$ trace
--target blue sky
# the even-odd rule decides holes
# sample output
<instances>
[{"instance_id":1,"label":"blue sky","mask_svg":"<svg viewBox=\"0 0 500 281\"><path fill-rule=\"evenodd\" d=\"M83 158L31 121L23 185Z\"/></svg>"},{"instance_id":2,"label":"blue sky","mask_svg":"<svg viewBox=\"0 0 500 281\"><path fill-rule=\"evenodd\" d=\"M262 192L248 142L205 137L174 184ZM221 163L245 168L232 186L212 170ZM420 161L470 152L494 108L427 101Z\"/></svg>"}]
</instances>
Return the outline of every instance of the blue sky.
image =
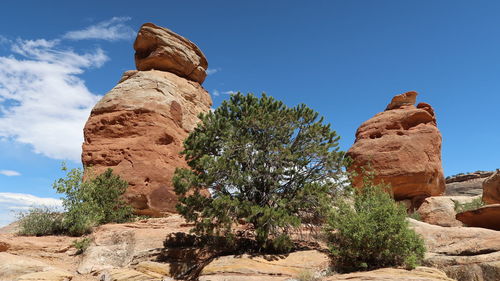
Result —
<instances>
[{"instance_id":1,"label":"blue sky","mask_svg":"<svg viewBox=\"0 0 500 281\"><path fill-rule=\"evenodd\" d=\"M3 1L0 13L0 95L0 226L11 220L10 210L19 210L36 203L59 204L51 198L59 197L51 188L52 182L63 174L58 170L63 160L71 167L78 167L83 124L96 101L114 86L124 71L135 68L132 45L135 33L143 22L151 22L169 28L195 42L207 56L211 73L203 85L212 95L215 107L233 91L266 93L282 100L290 106L305 103L322 114L342 138L341 146L345 151L352 145L355 131L360 124L382 110L394 95L411 90L421 93L417 100L429 103L434 107L443 137L442 157L445 174L500 168L500 133L499 129L500 113L500 1L429 0L425 1L386 0L372 1L152 1L141 3L134 1L17 1Z\"/></svg>"}]
</instances>

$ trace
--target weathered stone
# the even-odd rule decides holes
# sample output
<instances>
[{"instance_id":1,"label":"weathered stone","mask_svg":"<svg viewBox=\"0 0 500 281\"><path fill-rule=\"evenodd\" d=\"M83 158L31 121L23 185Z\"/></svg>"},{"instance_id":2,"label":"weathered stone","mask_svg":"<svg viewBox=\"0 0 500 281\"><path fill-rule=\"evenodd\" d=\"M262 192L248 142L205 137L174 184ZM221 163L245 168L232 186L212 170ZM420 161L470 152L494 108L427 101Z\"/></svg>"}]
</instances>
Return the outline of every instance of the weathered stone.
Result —
<instances>
[{"instance_id":1,"label":"weathered stone","mask_svg":"<svg viewBox=\"0 0 500 281\"><path fill-rule=\"evenodd\" d=\"M158 71L132 71L126 72L120 83L104 96L93 109L84 129L85 141L83 145L82 161L85 167L92 166L91 173L98 174L110 168L129 183L125 197L138 214L158 216L170 212L176 212L177 197L173 189L172 178L176 168L188 166L179 153L183 150L183 141L197 124L200 113L209 111L211 104L210 96L198 83L192 82L171 73Z\"/></svg>"},{"instance_id":2,"label":"weathered stone","mask_svg":"<svg viewBox=\"0 0 500 281\"><path fill-rule=\"evenodd\" d=\"M200 281L231 280L243 280L247 281L254 280L284 280L287 278L295 277L305 271L319 272L324 271L329 267L329 258L326 254L311 250L295 252L283 256L277 255L255 256L246 255L238 256L223 256L217 258L203 268L199 278Z\"/></svg>"},{"instance_id":3,"label":"weathered stone","mask_svg":"<svg viewBox=\"0 0 500 281\"><path fill-rule=\"evenodd\" d=\"M412 228L423 237L427 250L426 256L424 262L428 266L436 267L444 271L450 277L460 281L480 280L487 281L497 281L491 276L500 276L500 232L488 229L468 227L443 227L409 219Z\"/></svg>"},{"instance_id":4,"label":"weathered stone","mask_svg":"<svg viewBox=\"0 0 500 281\"><path fill-rule=\"evenodd\" d=\"M140 29L134 44L135 54L135 60L137 69L142 71L149 70L158 70L170 72L185 78L202 84L206 76L206 71L208 64L204 55L196 45L187 39L165 28L157 26L151 23L145 23Z\"/></svg>"},{"instance_id":5,"label":"weathered stone","mask_svg":"<svg viewBox=\"0 0 500 281\"><path fill-rule=\"evenodd\" d=\"M74 275L68 272L60 270L49 270L51 271L37 272L31 273L23 275L15 279L15 281L70 281L73 279Z\"/></svg>"},{"instance_id":6,"label":"weathered stone","mask_svg":"<svg viewBox=\"0 0 500 281\"><path fill-rule=\"evenodd\" d=\"M483 201L488 204L496 204L500 203L500 172L498 169L494 174L484 180L483 185Z\"/></svg>"},{"instance_id":7,"label":"weathered stone","mask_svg":"<svg viewBox=\"0 0 500 281\"><path fill-rule=\"evenodd\" d=\"M491 205L487 205L477 209L464 212L460 213L456 215L456 219L460 221L466 225L472 227L480 227L495 230L500 230L500 204L493 204Z\"/></svg>"},{"instance_id":8,"label":"weathered stone","mask_svg":"<svg viewBox=\"0 0 500 281\"><path fill-rule=\"evenodd\" d=\"M422 103L416 106L404 104L394 109L381 112L362 124L357 130L355 142L346 154L353 159L353 164L350 169L358 174L354 179L355 186L361 186L363 182L361 167L370 167L375 173L374 183L384 182L391 185L395 200L426 198L424 197L440 195L444 192L445 185L441 161L441 135L436 125L436 121L433 110L429 105Z\"/></svg>"},{"instance_id":9,"label":"weathered stone","mask_svg":"<svg viewBox=\"0 0 500 281\"><path fill-rule=\"evenodd\" d=\"M398 95L394 96L389 104L387 105L386 110L390 110L399 108L406 105L415 105L416 101L416 98L418 94L419 93L412 91Z\"/></svg>"},{"instance_id":10,"label":"weathered stone","mask_svg":"<svg viewBox=\"0 0 500 281\"><path fill-rule=\"evenodd\" d=\"M166 263L162 263L150 261L143 261L134 266L133 268L138 271L154 277L161 278L165 277L166 276L171 276L171 268L170 264Z\"/></svg>"},{"instance_id":11,"label":"weathered stone","mask_svg":"<svg viewBox=\"0 0 500 281\"><path fill-rule=\"evenodd\" d=\"M30 258L11 254L4 252L0 252L0 280L15 280L16 278L29 273L49 271L56 269L44 262Z\"/></svg>"},{"instance_id":12,"label":"weathered stone","mask_svg":"<svg viewBox=\"0 0 500 281\"><path fill-rule=\"evenodd\" d=\"M413 270L408 270L392 268L383 268L381 269L363 272L357 272L348 274L344 274L334 275L326 278L325 281L347 280L354 281L367 281L371 280L388 281L398 281L402 280L421 281L436 281L440 280L445 281L452 281L455 279L448 278L445 273L439 270L434 268L424 267L418 267Z\"/></svg>"},{"instance_id":13,"label":"weathered stone","mask_svg":"<svg viewBox=\"0 0 500 281\"><path fill-rule=\"evenodd\" d=\"M160 281L163 279L154 277L132 269L126 268L118 268L114 269L110 269L102 272L100 276L100 281Z\"/></svg>"},{"instance_id":14,"label":"weathered stone","mask_svg":"<svg viewBox=\"0 0 500 281\"><path fill-rule=\"evenodd\" d=\"M420 216L422 221L431 224L443 226L462 226L463 224L455 218L456 214L455 208L455 204L458 203L462 204L467 203L479 198L479 196L474 197L464 196L435 196L426 198L420 206L416 211Z\"/></svg>"}]
</instances>

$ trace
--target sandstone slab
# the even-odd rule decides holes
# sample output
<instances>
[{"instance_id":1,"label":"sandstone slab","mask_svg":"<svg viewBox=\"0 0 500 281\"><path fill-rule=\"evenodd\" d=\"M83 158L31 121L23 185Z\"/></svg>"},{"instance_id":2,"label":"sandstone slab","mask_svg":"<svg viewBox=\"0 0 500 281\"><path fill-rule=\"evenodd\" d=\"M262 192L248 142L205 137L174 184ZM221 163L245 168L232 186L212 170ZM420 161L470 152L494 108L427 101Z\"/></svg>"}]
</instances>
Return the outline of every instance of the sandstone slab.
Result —
<instances>
[{"instance_id":1,"label":"sandstone slab","mask_svg":"<svg viewBox=\"0 0 500 281\"><path fill-rule=\"evenodd\" d=\"M138 214L157 216L176 211L177 197L173 189L172 178L176 168L188 166L180 153L183 149L183 141L199 122L198 115L209 111L212 103L209 94L199 84L185 79L171 73L159 71L130 71L125 73L120 83L104 96L94 107L84 129L85 140L83 145L82 162L85 167L91 167L92 173L99 174L110 168L130 184L124 196Z\"/></svg>"},{"instance_id":2,"label":"sandstone slab","mask_svg":"<svg viewBox=\"0 0 500 281\"><path fill-rule=\"evenodd\" d=\"M74 275L68 272L60 270L49 270L51 271L38 272L26 274L19 277L14 280L16 281L70 281L73 279Z\"/></svg>"},{"instance_id":3,"label":"sandstone slab","mask_svg":"<svg viewBox=\"0 0 500 281\"><path fill-rule=\"evenodd\" d=\"M410 224L415 231L423 237L427 250L426 256L424 262L428 266L436 267L446 272L449 277L461 281L479 280L488 281L495 281L500 274L500 231L496 231L487 229L470 227L443 227L409 219Z\"/></svg>"},{"instance_id":4,"label":"sandstone slab","mask_svg":"<svg viewBox=\"0 0 500 281\"><path fill-rule=\"evenodd\" d=\"M490 205L487 205L477 209L464 212L460 213L456 215L456 219L460 221L466 225L472 227L479 227L496 230L500 230L500 204L494 204Z\"/></svg>"},{"instance_id":5,"label":"sandstone slab","mask_svg":"<svg viewBox=\"0 0 500 281\"><path fill-rule=\"evenodd\" d=\"M160 27L150 23L145 23L140 29L134 43L135 55L135 60L137 69L142 71L151 70L159 70L173 73L179 76L202 84L206 76L206 70L208 66L207 60L201 50L192 42L166 28Z\"/></svg>"},{"instance_id":6,"label":"sandstone slab","mask_svg":"<svg viewBox=\"0 0 500 281\"><path fill-rule=\"evenodd\" d=\"M440 195L444 193L445 185L441 161L441 135L436 125L434 110L428 104L420 103L417 107L405 103L395 108L379 113L361 125L356 132L356 140L352 147L348 150L347 155L354 161L349 171L354 171L358 174L354 179L355 186L361 186L363 182L362 175L362 167L371 168L375 173L374 183L379 183L383 182L391 185L394 196L396 200L414 199Z\"/></svg>"},{"instance_id":7,"label":"sandstone slab","mask_svg":"<svg viewBox=\"0 0 500 281\"><path fill-rule=\"evenodd\" d=\"M47 271L55 270L55 268L46 263L42 261L22 256L15 255L8 253L4 252L0 252L0 280L8 280L10 281L16 279L16 278L26 274Z\"/></svg>"},{"instance_id":8,"label":"sandstone slab","mask_svg":"<svg viewBox=\"0 0 500 281\"><path fill-rule=\"evenodd\" d=\"M357 281L367 281L371 280L388 281L410 280L411 281L436 281L440 280L445 281L452 281L455 279L448 278L446 274L440 270L434 268L424 267L418 267L413 270L408 270L392 268L384 268L376 270L364 272L358 272L347 274L333 275L323 280L328 281L344 280Z\"/></svg>"},{"instance_id":9,"label":"sandstone slab","mask_svg":"<svg viewBox=\"0 0 500 281\"><path fill-rule=\"evenodd\" d=\"M256 280L285 280L288 278L296 277L305 271L319 272L326 271L329 265L329 258L326 254L313 250L295 252L281 256L277 255L257 256L244 255L240 256L226 256L218 257L202 269L199 279L200 281L237 280L247 281Z\"/></svg>"}]
</instances>

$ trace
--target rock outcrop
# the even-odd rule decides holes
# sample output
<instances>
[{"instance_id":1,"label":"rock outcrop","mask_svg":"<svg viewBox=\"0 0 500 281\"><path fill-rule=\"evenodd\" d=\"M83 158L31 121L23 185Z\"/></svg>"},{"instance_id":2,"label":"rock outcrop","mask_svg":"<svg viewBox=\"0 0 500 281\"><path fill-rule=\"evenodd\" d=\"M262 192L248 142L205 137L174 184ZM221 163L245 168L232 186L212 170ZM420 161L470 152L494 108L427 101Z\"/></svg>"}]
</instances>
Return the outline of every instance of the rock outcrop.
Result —
<instances>
[{"instance_id":1,"label":"rock outcrop","mask_svg":"<svg viewBox=\"0 0 500 281\"><path fill-rule=\"evenodd\" d=\"M204 55L196 45L187 39L165 28L157 26L151 23L145 23L140 29L134 44L136 68L141 71L152 70L159 70L173 73L179 76L196 82L201 84L207 76L206 71L208 64Z\"/></svg>"},{"instance_id":2,"label":"rock outcrop","mask_svg":"<svg viewBox=\"0 0 500 281\"><path fill-rule=\"evenodd\" d=\"M384 268L376 270L364 272L358 272L347 274L334 275L323 280L326 281L348 280L351 281L399 281L403 280L420 281L452 281L455 279L448 278L445 273L439 270L434 268L424 267L418 267L413 270L408 270L392 268Z\"/></svg>"},{"instance_id":3,"label":"rock outcrop","mask_svg":"<svg viewBox=\"0 0 500 281\"><path fill-rule=\"evenodd\" d=\"M489 177L484 180L483 185L483 195L482 200L487 204L496 204L500 203L500 172L498 169L496 172Z\"/></svg>"},{"instance_id":4,"label":"rock outcrop","mask_svg":"<svg viewBox=\"0 0 500 281\"><path fill-rule=\"evenodd\" d=\"M490 204L492 205L487 205L474 210L467 211L460 213L456 215L456 219L460 221L466 225L472 227L479 227L496 230L500 230L500 204Z\"/></svg>"},{"instance_id":5,"label":"rock outcrop","mask_svg":"<svg viewBox=\"0 0 500 281\"><path fill-rule=\"evenodd\" d=\"M493 174L493 172L485 171L479 171L471 173L460 174L448 177L445 179L446 183L445 195L450 196L473 196L482 195L483 191L483 187L482 185L485 179Z\"/></svg>"},{"instance_id":6,"label":"rock outcrop","mask_svg":"<svg viewBox=\"0 0 500 281\"><path fill-rule=\"evenodd\" d=\"M470 227L443 227L409 219L411 227L424 238L427 251L424 261L424 265L435 267L441 269L451 278L461 281L481 280L486 281L493 281L500 280L500 231L496 231L487 229Z\"/></svg>"},{"instance_id":7,"label":"rock outcrop","mask_svg":"<svg viewBox=\"0 0 500 281\"><path fill-rule=\"evenodd\" d=\"M346 154L353 159L353 164L350 169L355 171L359 174L354 179L354 184L359 187L362 183L361 167L370 166L376 174L374 179L375 183L385 182L391 185L396 200L412 199L440 195L444 192L445 184L441 161L441 135L437 127L435 115L431 106L425 103L420 103L415 107L412 103L416 94L415 92L409 92L392 101L387 110L377 114L372 118L362 124L357 130L355 142Z\"/></svg>"},{"instance_id":8,"label":"rock outcrop","mask_svg":"<svg viewBox=\"0 0 500 281\"><path fill-rule=\"evenodd\" d=\"M416 211L420 216L422 221L431 224L443 226L463 226L463 223L456 219L455 204L459 203L460 204L469 203L474 200L479 198L479 196L472 197L466 196L435 196L426 198Z\"/></svg>"},{"instance_id":9,"label":"rock outcrop","mask_svg":"<svg viewBox=\"0 0 500 281\"><path fill-rule=\"evenodd\" d=\"M183 141L195 127L200 113L208 112L212 103L208 92L198 83L182 77L176 69L162 68L164 71L153 70L143 71L127 71L116 86L101 99L94 107L84 129L84 140L82 156L83 165L92 169L86 169L86 175L90 171L95 174L99 174L110 168L129 183L125 197L138 214L159 216L167 212L174 212L177 199L171 181L176 168L187 166L184 159L179 154L183 149ZM170 59L171 66L181 69L188 64L197 65L201 59L206 69L206 61L202 53L194 44L170 31L150 24L145 24L140 31L135 44L136 49L140 49L152 42L157 42L164 51L153 52L146 60L151 63L164 60L156 56L165 56ZM188 49L199 58L189 55ZM146 70L154 67L140 67L139 69ZM167 56L167 50L171 51ZM204 80L196 79L200 82Z\"/></svg>"}]
</instances>

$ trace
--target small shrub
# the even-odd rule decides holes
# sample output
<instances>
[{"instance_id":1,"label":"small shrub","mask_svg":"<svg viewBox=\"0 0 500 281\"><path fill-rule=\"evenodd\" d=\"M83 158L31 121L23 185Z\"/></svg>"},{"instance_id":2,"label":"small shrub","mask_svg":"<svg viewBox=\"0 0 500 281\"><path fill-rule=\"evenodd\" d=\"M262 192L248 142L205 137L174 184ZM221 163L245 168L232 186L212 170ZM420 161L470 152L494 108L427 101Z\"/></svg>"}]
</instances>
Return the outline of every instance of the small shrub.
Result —
<instances>
[{"instance_id":1,"label":"small shrub","mask_svg":"<svg viewBox=\"0 0 500 281\"><path fill-rule=\"evenodd\" d=\"M419 213L415 211L412 213L408 214L408 217L419 221L422 221L422 217L421 217L420 213Z\"/></svg>"},{"instance_id":2,"label":"small shrub","mask_svg":"<svg viewBox=\"0 0 500 281\"><path fill-rule=\"evenodd\" d=\"M85 181L83 179L83 171L80 169L72 169L67 174L67 176L56 181L53 186L56 191L65 195L62 199L63 205L67 211L64 218L64 223L67 234L79 236L89 233L93 227L102 224L113 222L124 222L132 218L132 208L125 203L121 197L129 184L118 176L112 173L112 168L97 176L93 176L90 170ZM64 164L62 170L66 171Z\"/></svg>"},{"instance_id":3,"label":"small shrub","mask_svg":"<svg viewBox=\"0 0 500 281\"><path fill-rule=\"evenodd\" d=\"M294 278L294 280L299 281L319 281L322 279L321 276L320 276L312 271L308 270L305 270L301 272Z\"/></svg>"},{"instance_id":4,"label":"small shrub","mask_svg":"<svg viewBox=\"0 0 500 281\"><path fill-rule=\"evenodd\" d=\"M403 266L414 268L423 258L425 250L423 240L410 228L406 219L407 214L405 208L393 200L389 193L385 191L386 187L379 185L373 185L367 178L363 188L351 192L344 198L338 198L327 222L326 228L331 252L335 259L335 265L339 271L369 270L382 267Z\"/></svg>"},{"instance_id":5,"label":"small shrub","mask_svg":"<svg viewBox=\"0 0 500 281\"><path fill-rule=\"evenodd\" d=\"M56 235L64 232L63 221L64 215L60 212L51 209L47 207L38 207L36 208L32 208L26 212L18 214L19 226L19 230L18 234L22 235L31 236Z\"/></svg>"},{"instance_id":6,"label":"small shrub","mask_svg":"<svg viewBox=\"0 0 500 281\"><path fill-rule=\"evenodd\" d=\"M86 238L78 239L74 240L72 244L77 250L76 254L78 255L84 253L88 247L89 247L93 240L89 237L84 237Z\"/></svg>"},{"instance_id":7,"label":"small shrub","mask_svg":"<svg viewBox=\"0 0 500 281\"><path fill-rule=\"evenodd\" d=\"M481 197L479 197L474 199L470 202L465 203L461 203L457 201L453 200L454 204L454 208L457 214L458 213L459 213L477 209L485 205Z\"/></svg>"}]
</instances>

